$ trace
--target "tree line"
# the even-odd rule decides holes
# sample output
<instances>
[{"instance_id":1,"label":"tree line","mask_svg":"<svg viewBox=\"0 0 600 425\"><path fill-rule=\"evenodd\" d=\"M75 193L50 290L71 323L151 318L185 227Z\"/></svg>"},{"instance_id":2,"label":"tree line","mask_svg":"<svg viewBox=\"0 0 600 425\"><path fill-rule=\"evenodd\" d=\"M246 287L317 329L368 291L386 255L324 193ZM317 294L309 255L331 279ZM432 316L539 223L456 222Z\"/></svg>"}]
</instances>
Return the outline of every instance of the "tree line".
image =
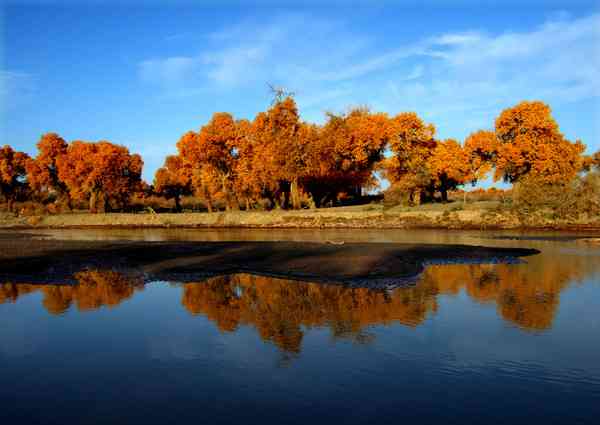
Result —
<instances>
[{"instance_id":1,"label":"tree line","mask_svg":"<svg viewBox=\"0 0 600 425\"><path fill-rule=\"evenodd\" d=\"M449 191L478 181L493 171L494 179L514 183L529 179L552 185L565 184L594 167L600 168L600 151L586 157L584 143L567 140L552 116L550 106L538 101L525 101L502 111L495 121L494 129L475 131L462 142L452 139L438 140L434 124L424 122L415 112L405 112L392 116L360 107L341 114L328 113L324 125L302 122L293 96L279 96L266 111L258 113L254 120L236 119L227 112L215 113L209 122L197 131L188 131L177 141L177 154L166 157L164 165L156 172L152 186L142 181L143 158L124 147L105 141L95 142L75 141L68 143L56 133L45 133L38 143L35 157L16 151L7 145L0 149L0 194L11 211L15 202L30 200L46 204L55 203L71 209L76 205L86 204L90 211L127 210L133 197L144 199L155 195L173 200L176 211L182 211L181 200L185 195L201 198L209 212L221 205L228 210L243 209L249 210L257 207L293 209L334 204L341 198L359 198L365 189L377 187L376 172L390 182L391 189L402 194L406 203L415 204L436 200L447 201Z\"/></svg>"}]
</instances>

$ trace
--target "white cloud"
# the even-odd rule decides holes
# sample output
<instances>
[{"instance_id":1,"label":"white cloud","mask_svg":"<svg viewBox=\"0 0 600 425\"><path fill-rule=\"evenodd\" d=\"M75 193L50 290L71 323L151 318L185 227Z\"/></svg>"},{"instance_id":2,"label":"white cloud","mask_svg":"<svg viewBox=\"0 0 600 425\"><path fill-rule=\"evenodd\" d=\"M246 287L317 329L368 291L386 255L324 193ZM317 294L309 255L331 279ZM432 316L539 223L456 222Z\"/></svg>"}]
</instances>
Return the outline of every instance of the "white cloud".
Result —
<instances>
[{"instance_id":1,"label":"white cloud","mask_svg":"<svg viewBox=\"0 0 600 425\"><path fill-rule=\"evenodd\" d=\"M446 34L428 39L423 45L426 53L419 61L428 77L425 81L406 81L402 78L391 78L386 91L374 95L379 106L391 112L409 108L414 110L434 121L446 136L462 137L478 128L492 126L494 118L501 109L523 99L540 99L554 105L600 97L600 14L577 19L569 19L561 14L558 20L552 20L530 31L489 34L478 32Z\"/></svg>"},{"instance_id":2,"label":"white cloud","mask_svg":"<svg viewBox=\"0 0 600 425\"><path fill-rule=\"evenodd\" d=\"M561 13L538 27L519 32L488 33L474 29L425 37L412 43L394 46L393 39L384 39L387 49L377 48L383 42L355 30L338 21L324 21L301 15L278 16L267 22L245 22L208 35L206 48L195 55L148 60L140 64L140 74L145 81L161 81L174 92L194 93L263 86L268 81L297 92L302 112L312 116L325 109L342 110L347 104L365 104L394 113L409 109L439 120L439 127L457 128L466 123L489 126L500 108L521 99L539 98L552 103L577 101L600 95L600 14L574 19Z\"/></svg>"}]
</instances>

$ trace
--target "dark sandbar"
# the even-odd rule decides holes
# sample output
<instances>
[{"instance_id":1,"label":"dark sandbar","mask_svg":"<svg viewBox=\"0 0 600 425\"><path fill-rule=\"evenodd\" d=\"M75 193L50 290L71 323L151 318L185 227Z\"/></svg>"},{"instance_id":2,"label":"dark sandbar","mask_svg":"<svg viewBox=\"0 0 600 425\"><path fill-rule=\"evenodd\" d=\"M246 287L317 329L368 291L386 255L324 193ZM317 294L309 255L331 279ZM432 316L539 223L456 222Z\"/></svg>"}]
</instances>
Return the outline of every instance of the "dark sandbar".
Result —
<instances>
[{"instance_id":1,"label":"dark sandbar","mask_svg":"<svg viewBox=\"0 0 600 425\"><path fill-rule=\"evenodd\" d=\"M480 263L513 262L520 257L537 254L537 249L505 248L459 245L407 244L387 243L345 243L341 244L294 242L185 242L73 241L37 240L30 238L0 238L0 283L72 283L74 272L93 269L109 269L143 277L145 281L159 280L190 281L201 280L209 276L237 273L250 273L304 280L360 286L374 286L399 285L419 275L428 263Z\"/></svg>"}]
</instances>

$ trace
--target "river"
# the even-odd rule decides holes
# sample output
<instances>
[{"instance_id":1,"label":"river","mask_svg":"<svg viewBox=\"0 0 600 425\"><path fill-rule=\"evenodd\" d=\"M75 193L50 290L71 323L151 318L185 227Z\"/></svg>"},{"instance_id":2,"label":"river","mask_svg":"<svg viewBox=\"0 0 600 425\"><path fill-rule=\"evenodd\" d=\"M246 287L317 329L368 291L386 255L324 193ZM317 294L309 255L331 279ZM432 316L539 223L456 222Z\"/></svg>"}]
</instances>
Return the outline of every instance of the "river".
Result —
<instances>
[{"instance_id":1,"label":"river","mask_svg":"<svg viewBox=\"0 0 600 425\"><path fill-rule=\"evenodd\" d=\"M0 282L0 394L3 423L63 424L68 423L345 423L397 424L403 421L458 423L596 423L600 410L600 245L571 234L419 230L201 230L183 229L105 230L32 230L36 238L55 240L219 241L403 242L535 248L541 252L515 263L429 265L411 286L388 289L353 288L242 273L190 281L135 281L110 270L87 270L78 275L76 285L42 285Z\"/></svg>"}]
</instances>

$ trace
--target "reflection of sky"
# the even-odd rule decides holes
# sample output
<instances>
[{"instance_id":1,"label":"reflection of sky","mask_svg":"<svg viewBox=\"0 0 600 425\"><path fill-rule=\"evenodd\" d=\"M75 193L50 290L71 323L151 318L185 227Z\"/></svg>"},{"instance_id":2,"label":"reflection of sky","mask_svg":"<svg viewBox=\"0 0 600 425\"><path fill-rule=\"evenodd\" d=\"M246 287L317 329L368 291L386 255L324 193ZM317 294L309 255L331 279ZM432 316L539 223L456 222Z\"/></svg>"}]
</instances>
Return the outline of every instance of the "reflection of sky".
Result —
<instances>
[{"instance_id":1,"label":"reflection of sky","mask_svg":"<svg viewBox=\"0 0 600 425\"><path fill-rule=\"evenodd\" d=\"M48 315L41 305L42 295L33 293L19 298L18 302L18 306L14 304L0 304L0 357L5 356L9 358L29 356L33 354L47 343L48 337L46 332L48 319Z\"/></svg>"}]
</instances>

